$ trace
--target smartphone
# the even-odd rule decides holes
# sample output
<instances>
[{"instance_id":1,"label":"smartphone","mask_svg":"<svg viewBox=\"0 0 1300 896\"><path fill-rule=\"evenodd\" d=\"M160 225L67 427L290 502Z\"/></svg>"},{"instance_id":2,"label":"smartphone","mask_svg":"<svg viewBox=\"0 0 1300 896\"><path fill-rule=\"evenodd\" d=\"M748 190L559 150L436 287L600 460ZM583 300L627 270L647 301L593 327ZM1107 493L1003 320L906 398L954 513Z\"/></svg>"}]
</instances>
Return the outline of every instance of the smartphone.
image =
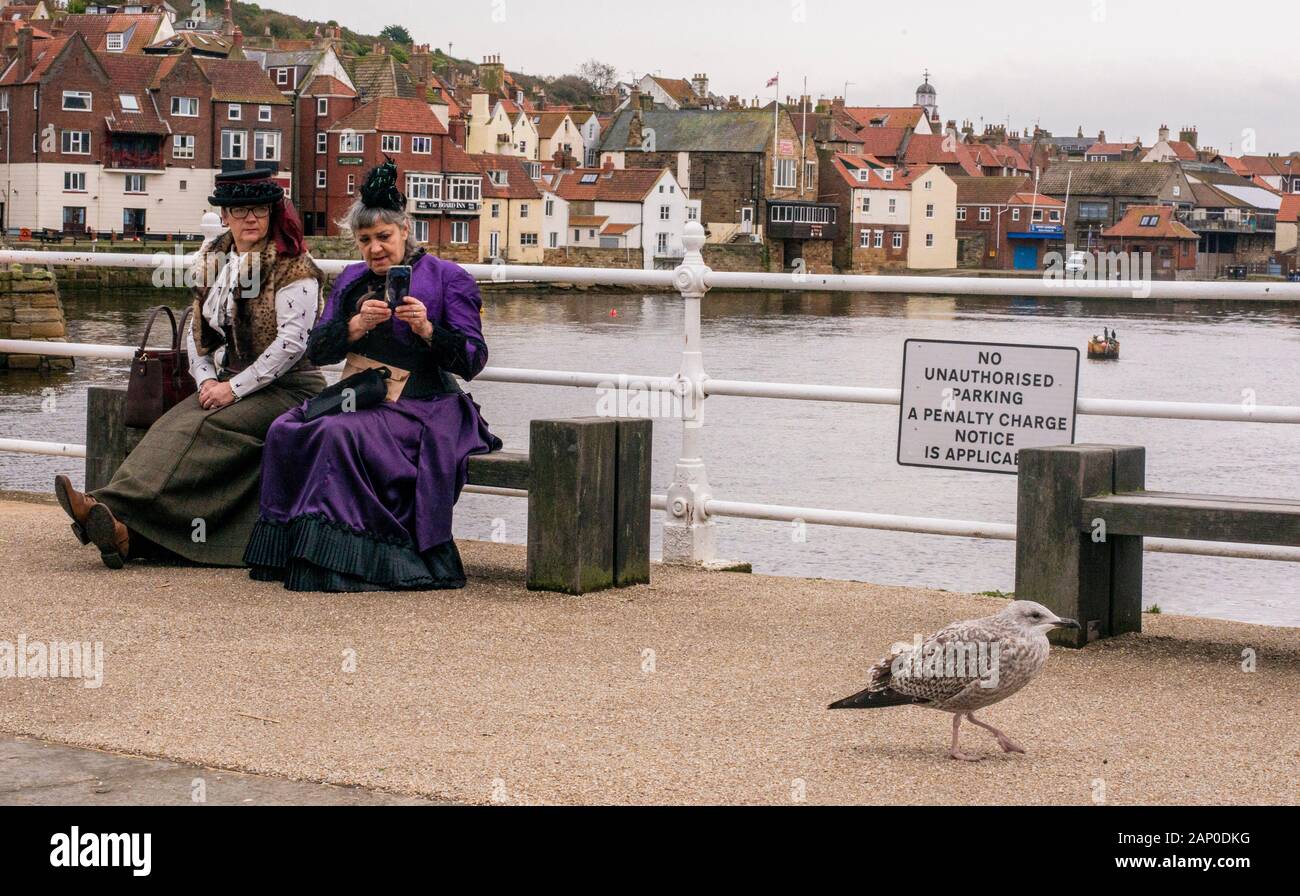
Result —
<instances>
[{"instance_id":1,"label":"smartphone","mask_svg":"<svg viewBox=\"0 0 1300 896\"><path fill-rule=\"evenodd\" d=\"M388 306L394 310L400 307L405 299L409 294L412 270L410 266L392 266L387 272L385 293Z\"/></svg>"}]
</instances>

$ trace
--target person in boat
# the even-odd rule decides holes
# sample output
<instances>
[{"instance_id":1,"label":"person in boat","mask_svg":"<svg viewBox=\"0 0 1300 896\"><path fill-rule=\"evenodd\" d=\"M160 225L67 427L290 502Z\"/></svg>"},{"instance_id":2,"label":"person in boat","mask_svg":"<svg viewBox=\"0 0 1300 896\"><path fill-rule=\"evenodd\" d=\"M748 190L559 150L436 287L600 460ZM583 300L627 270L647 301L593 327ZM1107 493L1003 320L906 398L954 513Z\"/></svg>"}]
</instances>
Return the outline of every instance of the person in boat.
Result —
<instances>
[{"instance_id":1,"label":"person in boat","mask_svg":"<svg viewBox=\"0 0 1300 896\"><path fill-rule=\"evenodd\" d=\"M467 580L452 533L452 511L466 482L469 456L500 450L503 443L490 432L479 407L451 375L470 381L485 367L489 353L481 330L481 299L476 281L460 266L427 253L416 244L404 197L396 188L397 168L390 162L370 171L360 196L339 225L353 236L364 262L349 266L338 279L320 322L309 338L308 357L319 366L345 361L344 378L383 367L388 370L387 397L370 407L340 405L320 416L310 402L282 416L269 430L262 474L261 513L244 557L254 580L278 581L291 591L352 592L462 588ZM411 267L409 294L393 311L386 300L386 278L391 267Z\"/></svg>"},{"instance_id":2,"label":"person in boat","mask_svg":"<svg viewBox=\"0 0 1300 896\"><path fill-rule=\"evenodd\" d=\"M260 461L266 432L277 417L324 389L325 381L306 358L307 338L320 313L324 277L306 249L299 217L268 169L217 174L210 204L220 209L225 231L200 249L191 275L196 286L191 325L186 337L191 375L200 389L161 416L127 458L107 486L88 494L76 491L67 476L56 476L55 493L82 544L95 543L106 566L119 570L129 558L159 556L212 566L239 567L259 510Z\"/></svg>"}]
</instances>

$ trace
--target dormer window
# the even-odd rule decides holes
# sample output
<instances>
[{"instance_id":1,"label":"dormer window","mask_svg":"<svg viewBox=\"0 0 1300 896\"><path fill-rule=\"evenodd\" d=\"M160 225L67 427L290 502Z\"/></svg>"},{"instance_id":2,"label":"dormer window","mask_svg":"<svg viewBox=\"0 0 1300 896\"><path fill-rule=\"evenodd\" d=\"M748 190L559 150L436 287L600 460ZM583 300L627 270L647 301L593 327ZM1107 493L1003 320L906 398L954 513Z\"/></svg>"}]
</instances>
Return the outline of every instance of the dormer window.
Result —
<instances>
[{"instance_id":1,"label":"dormer window","mask_svg":"<svg viewBox=\"0 0 1300 896\"><path fill-rule=\"evenodd\" d=\"M857 169L856 171L857 181L865 183L869 181L869 169Z\"/></svg>"},{"instance_id":2,"label":"dormer window","mask_svg":"<svg viewBox=\"0 0 1300 896\"><path fill-rule=\"evenodd\" d=\"M883 180L887 182L892 182L894 178L894 169L891 167L887 167L883 169L882 176Z\"/></svg>"},{"instance_id":3,"label":"dormer window","mask_svg":"<svg viewBox=\"0 0 1300 896\"><path fill-rule=\"evenodd\" d=\"M289 70L284 68L276 69L276 81L277 85L287 85L289 82Z\"/></svg>"},{"instance_id":4,"label":"dormer window","mask_svg":"<svg viewBox=\"0 0 1300 896\"><path fill-rule=\"evenodd\" d=\"M493 185L500 186L504 186L508 185L508 172L503 170L493 170L489 171L489 180Z\"/></svg>"},{"instance_id":5,"label":"dormer window","mask_svg":"<svg viewBox=\"0 0 1300 896\"><path fill-rule=\"evenodd\" d=\"M125 33L110 33L106 35L106 48L108 52L123 52L125 48Z\"/></svg>"}]
</instances>

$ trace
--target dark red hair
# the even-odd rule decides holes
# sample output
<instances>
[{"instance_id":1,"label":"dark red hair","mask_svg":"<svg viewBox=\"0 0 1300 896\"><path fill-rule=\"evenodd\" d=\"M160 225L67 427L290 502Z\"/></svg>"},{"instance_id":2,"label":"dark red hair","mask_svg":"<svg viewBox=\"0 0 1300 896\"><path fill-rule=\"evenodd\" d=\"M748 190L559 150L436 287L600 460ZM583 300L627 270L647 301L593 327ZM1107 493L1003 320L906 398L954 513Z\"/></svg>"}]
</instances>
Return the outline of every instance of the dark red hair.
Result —
<instances>
[{"instance_id":1,"label":"dark red hair","mask_svg":"<svg viewBox=\"0 0 1300 896\"><path fill-rule=\"evenodd\" d=\"M282 256L295 257L303 255L307 250L302 222L294 206L287 196L272 204L268 234L275 242L278 252Z\"/></svg>"}]
</instances>

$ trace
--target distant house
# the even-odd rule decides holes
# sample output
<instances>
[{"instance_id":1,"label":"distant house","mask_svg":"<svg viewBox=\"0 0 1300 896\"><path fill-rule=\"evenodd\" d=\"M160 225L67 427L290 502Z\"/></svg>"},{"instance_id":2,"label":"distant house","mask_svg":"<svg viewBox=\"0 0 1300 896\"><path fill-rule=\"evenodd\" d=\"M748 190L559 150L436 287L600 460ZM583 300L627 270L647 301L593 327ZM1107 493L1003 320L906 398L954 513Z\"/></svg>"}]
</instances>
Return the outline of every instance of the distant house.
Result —
<instances>
[{"instance_id":1,"label":"distant house","mask_svg":"<svg viewBox=\"0 0 1300 896\"><path fill-rule=\"evenodd\" d=\"M531 117L532 124L536 129L539 151L538 158L544 162L554 159L557 152L580 163L585 162L587 156L586 147L581 132L568 112L534 112Z\"/></svg>"},{"instance_id":2,"label":"distant house","mask_svg":"<svg viewBox=\"0 0 1300 896\"><path fill-rule=\"evenodd\" d=\"M1293 153L1287 156L1274 155L1262 156L1244 156L1239 160L1250 176L1256 177L1274 189L1284 193L1300 193L1300 153Z\"/></svg>"},{"instance_id":3,"label":"distant house","mask_svg":"<svg viewBox=\"0 0 1300 896\"><path fill-rule=\"evenodd\" d=\"M1175 218L1175 209L1169 206L1131 206L1120 221L1102 232L1102 249L1107 252L1149 255L1152 261L1152 276L1158 280L1192 279L1196 276L1198 236Z\"/></svg>"},{"instance_id":4,"label":"distant house","mask_svg":"<svg viewBox=\"0 0 1300 896\"><path fill-rule=\"evenodd\" d=\"M962 266L989 269L1031 271L1044 269L1048 253L1065 251L1065 202L1034 191L1033 178L1023 176L1004 177L954 177L957 187L956 228L960 246Z\"/></svg>"},{"instance_id":5,"label":"distant house","mask_svg":"<svg viewBox=\"0 0 1300 896\"><path fill-rule=\"evenodd\" d=\"M714 243L747 242L766 245L772 270L792 269L799 259L807 269L829 271L833 265L833 242L839 235L838 206L818 201L819 156L813 132L805 142L792 114L774 114L773 110L648 112L624 110L602 135L601 158L619 168L670 169L691 198L699 201L708 240Z\"/></svg>"},{"instance_id":6,"label":"distant house","mask_svg":"<svg viewBox=\"0 0 1300 896\"><path fill-rule=\"evenodd\" d=\"M1186 170L1193 192L1193 207L1178 218L1201 238L1197 257L1201 276L1216 277L1223 265L1246 264L1262 264L1268 261L1275 251L1276 218L1283 198L1251 178L1243 178L1229 171Z\"/></svg>"},{"instance_id":7,"label":"distant house","mask_svg":"<svg viewBox=\"0 0 1300 896\"><path fill-rule=\"evenodd\" d=\"M1165 205L1190 210L1194 203L1190 180L1178 165L1169 163L1126 162L1059 162L1043 172L1039 187L1040 193L1068 203L1065 213L1066 224L1065 243L1083 249L1094 247L1105 229L1119 222L1131 206Z\"/></svg>"},{"instance_id":8,"label":"distant house","mask_svg":"<svg viewBox=\"0 0 1300 896\"><path fill-rule=\"evenodd\" d=\"M523 154L515 140L516 128L503 102L494 102L487 92L477 91L472 95L470 117L465 148L470 155L492 154L522 156ZM527 157L537 159L535 147L525 146L525 150L532 150Z\"/></svg>"},{"instance_id":9,"label":"distant house","mask_svg":"<svg viewBox=\"0 0 1300 896\"><path fill-rule=\"evenodd\" d=\"M542 193L530 176L528 166L538 164L515 157L500 155L480 155L472 157L483 175L482 188L483 203L480 218L480 261L487 263L497 260L514 264L541 264L543 257L542 235L544 223Z\"/></svg>"},{"instance_id":10,"label":"distant house","mask_svg":"<svg viewBox=\"0 0 1300 896\"><path fill-rule=\"evenodd\" d=\"M1300 268L1300 240L1298 240L1298 228L1300 228L1300 194L1291 194L1283 198L1281 209L1278 214L1275 248L1276 253L1281 257L1286 268L1293 271Z\"/></svg>"},{"instance_id":11,"label":"distant house","mask_svg":"<svg viewBox=\"0 0 1300 896\"><path fill-rule=\"evenodd\" d=\"M1159 130L1157 142L1140 158L1144 162L1172 162L1176 161L1195 162L1199 159L1197 128L1183 129L1178 140L1171 140L1169 127L1163 124Z\"/></svg>"},{"instance_id":12,"label":"distant house","mask_svg":"<svg viewBox=\"0 0 1300 896\"><path fill-rule=\"evenodd\" d=\"M683 231L691 213L692 204L670 169L617 170L608 163L601 169L554 170L542 176L548 181L546 203L548 249L574 248L640 250L645 270L676 266L684 252Z\"/></svg>"},{"instance_id":13,"label":"distant house","mask_svg":"<svg viewBox=\"0 0 1300 896\"><path fill-rule=\"evenodd\" d=\"M1108 162L1135 161L1146 154L1140 141L1129 143L1096 143L1087 149L1085 155L1086 160L1092 162Z\"/></svg>"},{"instance_id":14,"label":"distant house","mask_svg":"<svg viewBox=\"0 0 1300 896\"><path fill-rule=\"evenodd\" d=\"M897 168L872 157L836 154L823 164L822 198L837 203L843 225L836 246L836 267L845 271L866 272L896 269L931 270L957 267L957 244L955 227L957 187L939 166Z\"/></svg>"},{"instance_id":15,"label":"distant house","mask_svg":"<svg viewBox=\"0 0 1300 896\"><path fill-rule=\"evenodd\" d=\"M676 79L647 74L636 83L632 91L618 106L615 111L620 112L627 108L640 97L647 97L656 109L671 111L690 109L711 108L713 104L709 89L709 79L707 74L696 74L693 79Z\"/></svg>"}]
</instances>

